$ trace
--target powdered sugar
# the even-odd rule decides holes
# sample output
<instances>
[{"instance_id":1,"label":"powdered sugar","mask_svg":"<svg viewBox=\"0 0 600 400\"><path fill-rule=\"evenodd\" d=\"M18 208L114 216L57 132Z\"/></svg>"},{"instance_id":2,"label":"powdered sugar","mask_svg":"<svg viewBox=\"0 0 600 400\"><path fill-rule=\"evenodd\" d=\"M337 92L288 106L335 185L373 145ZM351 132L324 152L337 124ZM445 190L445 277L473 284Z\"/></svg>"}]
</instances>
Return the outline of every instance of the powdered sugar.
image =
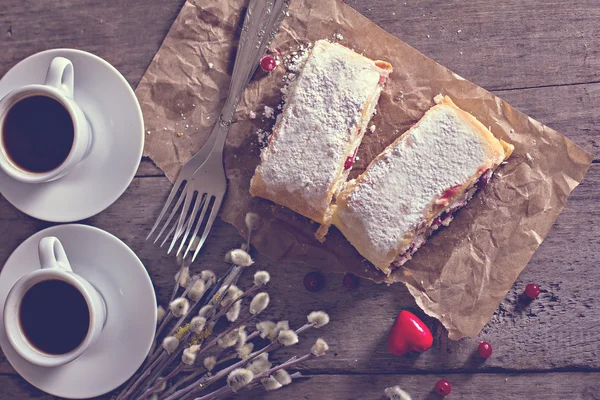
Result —
<instances>
[{"instance_id":1,"label":"powdered sugar","mask_svg":"<svg viewBox=\"0 0 600 400\"><path fill-rule=\"evenodd\" d=\"M347 198L347 207L338 208L338 218L347 226L360 227L369 240L362 244L373 253L380 254L384 259L396 251L399 243L409 238L416 228L424 224L424 216L434 200L440 198L447 189L460 185L478 173L479 168L486 162L488 143L483 139L448 106L438 105L431 109L403 140L385 150L381 159L372 164ZM386 260L372 260L372 262L385 264Z\"/></svg>"},{"instance_id":2,"label":"powdered sugar","mask_svg":"<svg viewBox=\"0 0 600 400\"><path fill-rule=\"evenodd\" d=\"M275 117L275 112L273 108L268 106L264 106L264 110L263 115L265 118L274 119Z\"/></svg>"},{"instance_id":3,"label":"powdered sugar","mask_svg":"<svg viewBox=\"0 0 600 400\"><path fill-rule=\"evenodd\" d=\"M343 46L317 40L301 73L284 92L284 96L289 97L279 123L275 126L276 138L261 154L261 163L256 170L271 189L293 193L316 209L325 210L332 198L326 196L342 173L344 163L357 135L368 101L376 99L381 87L378 83L382 72L373 61L360 56ZM291 53L300 60L303 55Z\"/></svg>"}]
</instances>

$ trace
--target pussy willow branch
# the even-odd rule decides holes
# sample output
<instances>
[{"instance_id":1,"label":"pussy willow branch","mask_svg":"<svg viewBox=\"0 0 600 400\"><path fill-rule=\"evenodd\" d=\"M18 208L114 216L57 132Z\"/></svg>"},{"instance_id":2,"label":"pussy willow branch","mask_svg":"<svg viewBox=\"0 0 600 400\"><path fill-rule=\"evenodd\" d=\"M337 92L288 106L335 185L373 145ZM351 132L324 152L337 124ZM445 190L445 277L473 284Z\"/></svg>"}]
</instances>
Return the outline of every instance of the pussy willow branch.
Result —
<instances>
[{"instance_id":1,"label":"pussy willow branch","mask_svg":"<svg viewBox=\"0 0 600 400\"><path fill-rule=\"evenodd\" d=\"M206 372L204 369L200 368L191 374L182 378L171 385L171 387L161 396L168 396L176 390L182 385L198 377ZM237 357L236 351L232 352L230 347L226 349L222 349L215 357L216 361L217 361L216 366L235 358ZM248 335L246 342L249 342L258 336L259 336L260 332L258 331L254 331ZM197 357L197 360L201 360L201 358Z\"/></svg>"},{"instance_id":2,"label":"pussy willow branch","mask_svg":"<svg viewBox=\"0 0 600 400\"><path fill-rule=\"evenodd\" d=\"M139 385L139 384L143 382L150 372L152 366L161 361L161 360L165 354L163 354L153 362L147 370L142 373L142 374L134 383L125 393L122 398L127 398L132 395Z\"/></svg>"},{"instance_id":3,"label":"pussy willow branch","mask_svg":"<svg viewBox=\"0 0 600 400\"><path fill-rule=\"evenodd\" d=\"M167 358L163 358L161 362L157 365L154 363L148 367L149 372L145 372L145 377L151 376L141 391L145 392L151 387L155 385L155 381L159 376L187 346L189 341L192 336L190 332L182 339L176 351ZM219 285L215 285L222 287L226 285L221 293L225 293L231 285L235 284L240 277L243 267L233 265L221 281ZM215 287L207 297L208 289L200 300L205 300L205 304L214 303L215 308L219 307L220 302L219 290ZM158 348L151 358L155 359L161 355L166 353L164 349ZM172 330L172 332L178 329L185 318L181 317L179 321ZM192 308L196 308L200 301L198 301L191 307L186 316L191 312ZM182 295L182 297L186 295L189 289L186 289ZM216 315L211 321L218 322ZM234 304L230 303L228 310ZM192 284L187 287L191 288ZM206 322L208 326L209 321ZM208 301L205 299L211 299Z\"/></svg>"},{"instance_id":4,"label":"pussy willow branch","mask_svg":"<svg viewBox=\"0 0 600 400\"><path fill-rule=\"evenodd\" d=\"M197 357L204 354L213 347L218 344L218 340L223 338L226 335L239 328L247 323L257 316L257 314L249 314L231 325L217 336L197 353Z\"/></svg>"},{"instance_id":5,"label":"pussy willow branch","mask_svg":"<svg viewBox=\"0 0 600 400\"><path fill-rule=\"evenodd\" d=\"M163 382L168 380L182 371L184 371L189 366L182 362L180 362L167 376L163 377L158 377L154 383L154 385L145 391L138 399L142 399L146 398L152 394ZM247 342L255 338L259 333L257 330L248 335L245 342ZM236 351L226 360L222 358L221 362L225 362L236 357ZM219 353L221 355L231 348L227 349L223 349L224 351ZM204 372L201 368L198 372L199 375ZM166 365L170 365L171 362L167 362ZM196 355L197 359L200 354L198 353L199 354ZM192 378L193 379L194 374L191 374ZM162 371L157 372L159 375ZM231 329L233 330L237 328Z\"/></svg>"},{"instance_id":6,"label":"pussy willow branch","mask_svg":"<svg viewBox=\"0 0 600 400\"><path fill-rule=\"evenodd\" d=\"M205 353L215 345L219 339L251 320L254 317L251 315L243 319L228 327L226 330L222 332L205 347L201 349L197 355L197 357ZM250 289L240 295L233 301L223 308L215 315L207 319L207 324L212 323L216 324L220 318L228 312L238 300L243 298L249 292L258 290L255 285ZM153 375L156 377L164 370L187 345L192 335L187 334L182 340L178 349L168 360L164 362L158 367L158 371ZM229 284L221 293L225 293L237 278L239 278L238 271L232 270L233 278ZM220 299L216 299L215 308L220 306Z\"/></svg>"},{"instance_id":7,"label":"pussy willow branch","mask_svg":"<svg viewBox=\"0 0 600 400\"><path fill-rule=\"evenodd\" d=\"M269 376L275 372L279 370L289 368L299 363L307 360L315 356L310 353L298 358L294 356L284 363L263 372L255 376L250 383L244 389L253 383L258 383L262 379ZM227 385L213 392L200 397L195 398L194 400L218 400L226 398L236 393Z\"/></svg>"},{"instance_id":8,"label":"pussy willow branch","mask_svg":"<svg viewBox=\"0 0 600 400\"><path fill-rule=\"evenodd\" d=\"M271 352L284 346L276 340L263 348L251 354L244 360L242 360L220 371L214 375L209 377L206 374L191 384L177 391L163 400L185 399L189 394L201 392L207 387L216 381L226 376L232 371L245 365L263 353L267 352ZM315 323L308 323L299 328L294 333L299 334L313 327Z\"/></svg>"}]
</instances>

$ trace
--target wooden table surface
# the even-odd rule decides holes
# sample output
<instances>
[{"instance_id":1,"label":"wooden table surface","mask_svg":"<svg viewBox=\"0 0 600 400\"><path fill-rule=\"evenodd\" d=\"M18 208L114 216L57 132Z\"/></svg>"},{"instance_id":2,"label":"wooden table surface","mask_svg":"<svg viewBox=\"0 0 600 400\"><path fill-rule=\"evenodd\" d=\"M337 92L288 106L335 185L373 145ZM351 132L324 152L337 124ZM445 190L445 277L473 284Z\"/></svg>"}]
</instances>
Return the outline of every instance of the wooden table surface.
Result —
<instances>
[{"instance_id":1,"label":"wooden table surface","mask_svg":"<svg viewBox=\"0 0 600 400\"><path fill-rule=\"evenodd\" d=\"M385 387L398 384L407 389L415 399L436 399L431 389L442 376L453 383L452 399L600 399L600 311L598 268L600 261L600 210L598 206L600 177L598 123L600 116L600 11L597 0L502 0L348 0L349 4L385 29L452 70L507 100L510 104L559 131L597 157L583 182L573 193L563 213L490 322L477 338L450 342L434 320L426 319L436 335L434 347L424 354L393 358L386 349L387 332L398 310L417 307L404 286L388 287L362 281L357 291L343 288L340 276L324 273L328 284L320 293L308 293L301 280L312 268L295 265L276 265L257 255L258 264L272 272L270 317L289 319L292 326L299 326L309 311L322 308L329 312L333 320L325 329L304 335L297 349L280 351L278 359L305 351L319 334L326 338L332 349L326 358L303 363L301 370L313 378L268 395L257 391L256 398L277 399L381 399ZM102 57L118 68L135 88L182 5L184 0L3 0L0 9L0 77L23 58L42 50L61 47L84 49ZM174 259L144 239L171 187L164 175L147 160L142 160L137 176L123 196L107 210L83 223L105 229L123 240L138 254L150 273L160 301L165 302L177 267ZM0 266L28 236L53 224L26 217L0 196ZM234 228L219 220L213 229L197 269L208 267L223 271L222 254L242 241ZM0 354L0 399L52 398L23 381ZM527 282L537 282L543 289L540 299L525 307L519 306L517 299ZM474 355L479 339L492 343L494 355L484 363Z\"/></svg>"}]
</instances>

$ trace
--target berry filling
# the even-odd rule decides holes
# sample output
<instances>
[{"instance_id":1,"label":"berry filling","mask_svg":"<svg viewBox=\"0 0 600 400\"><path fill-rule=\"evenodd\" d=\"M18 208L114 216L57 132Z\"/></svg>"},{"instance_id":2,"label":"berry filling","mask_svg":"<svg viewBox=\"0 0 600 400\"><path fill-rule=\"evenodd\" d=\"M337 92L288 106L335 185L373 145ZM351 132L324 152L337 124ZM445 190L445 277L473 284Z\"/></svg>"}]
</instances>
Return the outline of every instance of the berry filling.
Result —
<instances>
[{"instance_id":1,"label":"berry filling","mask_svg":"<svg viewBox=\"0 0 600 400\"><path fill-rule=\"evenodd\" d=\"M475 184L464 192L464 198L454 199L452 203L447 200L455 197L461 189L461 186L455 186L445 191L442 196L445 201L446 209L433 219L429 226L424 226L418 230L413 241L404 252L397 256L391 267L399 267L406 263L418 249L424 245L427 238L431 236L434 232L443 226L448 226L460 209L464 207L478 189L482 189L489 181L493 173L492 169L486 169Z\"/></svg>"}]
</instances>

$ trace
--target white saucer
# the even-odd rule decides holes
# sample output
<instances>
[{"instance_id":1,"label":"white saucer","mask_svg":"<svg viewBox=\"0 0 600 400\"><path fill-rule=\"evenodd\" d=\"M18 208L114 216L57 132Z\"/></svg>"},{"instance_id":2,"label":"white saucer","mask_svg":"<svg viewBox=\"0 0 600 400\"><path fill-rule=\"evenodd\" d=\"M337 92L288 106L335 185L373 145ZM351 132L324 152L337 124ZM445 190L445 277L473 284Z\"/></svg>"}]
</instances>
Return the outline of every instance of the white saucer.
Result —
<instances>
[{"instance_id":1,"label":"white saucer","mask_svg":"<svg viewBox=\"0 0 600 400\"><path fill-rule=\"evenodd\" d=\"M58 55L72 60L75 73L75 99L85 113L93 132L93 146L89 155L68 175L56 181L43 184L27 184L13 180L0 171L0 193L19 210L38 219L55 222L70 222L88 218L104 210L120 197L131 182L140 163L144 141L144 127L141 109L133 91L129 84L115 68L101 58L83 51L71 49L53 49L34 54L15 65L0 81L0 98L15 88L29 84L43 83L50 61Z\"/></svg>"},{"instance_id":2,"label":"white saucer","mask_svg":"<svg viewBox=\"0 0 600 400\"><path fill-rule=\"evenodd\" d=\"M39 268L39 263L37 246L40 239L46 236L56 236L62 242L74 271L92 283L104 297L108 311L106 324L98 340L82 356L68 364L54 368L45 368L31 364L19 356L11 346L6 336L2 315L0 311L0 344L7 359L18 373L34 386L53 395L68 398L85 398L98 396L113 390L129 379L142 363L150 348L156 326L156 301L152 283L141 261L123 242L105 231L85 225L62 225L49 228L35 234L26 240L13 252L0 273L0 310L4 308L4 302L11 287L24 274Z\"/></svg>"}]
</instances>

